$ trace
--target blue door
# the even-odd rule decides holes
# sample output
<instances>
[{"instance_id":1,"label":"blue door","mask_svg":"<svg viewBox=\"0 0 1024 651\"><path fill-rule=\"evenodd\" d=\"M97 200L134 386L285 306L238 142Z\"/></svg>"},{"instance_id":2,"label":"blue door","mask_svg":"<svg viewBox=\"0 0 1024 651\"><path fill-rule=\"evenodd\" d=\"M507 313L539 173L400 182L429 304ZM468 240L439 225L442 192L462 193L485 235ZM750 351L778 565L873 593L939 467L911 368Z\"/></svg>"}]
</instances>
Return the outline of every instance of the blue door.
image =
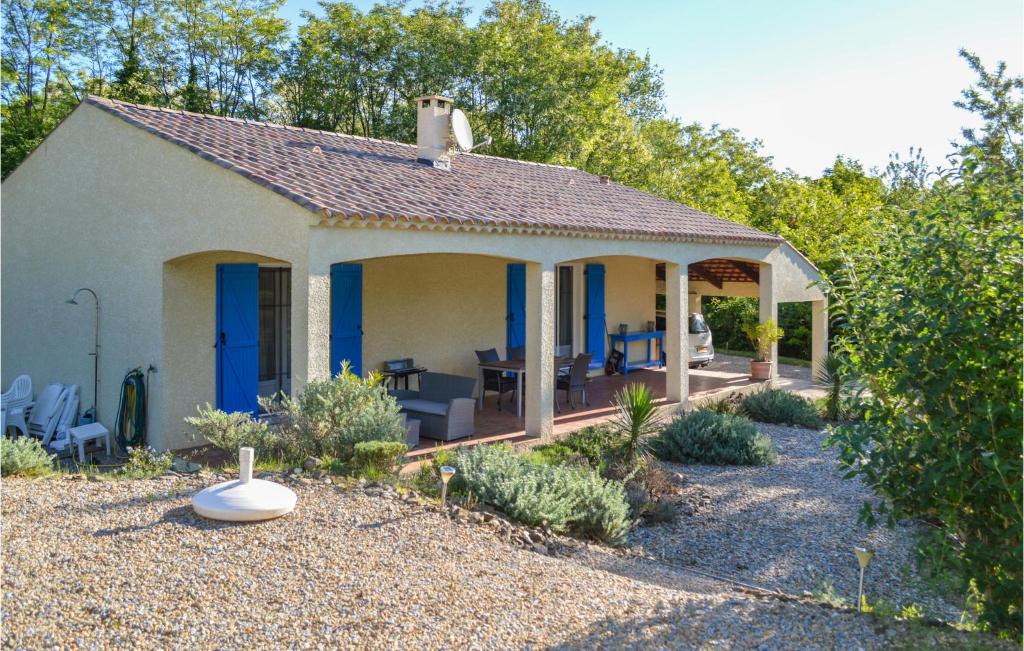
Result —
<instances>
[{"instance_id":1,"label":"blue door","mask_svg":"<svg viewBox=\"0 0 1024 651\"><path fill-rule=\"evenodd\" d=\"M506 336L507 353L518 347L526 347L526 326L525 313L526 291L526 268L524 263L507 264L507 320Z\"/></svg>"},{"instance_id":2,"label":"blue door","mask_svg":"<svg viewBox=\"0 0 1024 651\"><path fill-rule=\"evenodd\" d=\"M362 264L336 264L331 266L331 375L340 373L342 361L346 360L350 363L352 372L362 376L362 292Z\"/></svg>"},{"instance_id":3,"label":"blue door","mask_svg":"<svg viewBox=\"0 0 1024 651\"><path fill-rule=\"evenodd\" d=\"M258 311L259 270L257 264L217 264L217 354L216 373L217 407L226 412L247 412L255 415L258 411L258 379L259 369L258 346L259 342Z\"/></svg>"},{"instance_id":4,"label":"blue door","mask_svg":"<svg viewBox=\"0 0 1024 651\"><path fill-rule=\"evenodd\" d=\"M606 322L605 305L605 268L603 264L587 264L585 268L586 284L586 339L587 351L593 355L591 363L592 367L603 367L605 363Z\"/></svg>"}]
</instances>

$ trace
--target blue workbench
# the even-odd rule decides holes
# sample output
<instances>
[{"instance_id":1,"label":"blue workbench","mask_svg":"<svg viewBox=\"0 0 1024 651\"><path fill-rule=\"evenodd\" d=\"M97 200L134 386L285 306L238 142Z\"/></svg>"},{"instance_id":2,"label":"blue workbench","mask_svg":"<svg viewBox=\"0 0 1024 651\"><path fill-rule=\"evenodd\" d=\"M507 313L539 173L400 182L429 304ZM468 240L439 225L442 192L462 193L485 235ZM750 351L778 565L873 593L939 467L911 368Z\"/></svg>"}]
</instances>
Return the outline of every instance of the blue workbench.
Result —
<instances>
[{"instance_id":1,"label":"blue workbench","mask_svg":"<svg viewBox=\"0 0 1024 651\"><path fill-rule=\"evenodd\" d=\"M623 334L611 334L610 337L613 349L617 343L622 343L623 361L623 374L627 374L631 370L654 366L661 367L664 336L664 331L640 331ZM631 363L629 359L629 343L634 341L646 341L647 347L646 361ZM652 358L652 348L651 343L654 339L658 341L658 349L656 358Z\"/></svg>"}]
</instances>

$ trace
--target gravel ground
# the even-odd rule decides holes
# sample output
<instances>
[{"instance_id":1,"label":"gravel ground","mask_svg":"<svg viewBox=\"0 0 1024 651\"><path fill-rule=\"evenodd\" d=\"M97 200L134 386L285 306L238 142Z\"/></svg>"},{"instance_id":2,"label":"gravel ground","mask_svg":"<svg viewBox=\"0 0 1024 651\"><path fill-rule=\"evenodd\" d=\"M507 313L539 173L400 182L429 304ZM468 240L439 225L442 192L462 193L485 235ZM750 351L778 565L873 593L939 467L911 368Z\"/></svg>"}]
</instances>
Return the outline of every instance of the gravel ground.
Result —
<instances>
[{"instance_id":1,"label":"gravel ground","mask_svg":"<svg viewBox=\"0 0 1024 651\"><path fill-rule=\"evenodd\" d=\"M943 646L965 639L958 633L837 612L804 603L785 603L746 595L684 576L646 575L620 555L583 549L567 558L546 556L500 541L486 525L454 523L430 507L321 483L300 486L297 511L276 521L242 525L215 523L195 516L188 505L191 493L215 479L169 477L132 481L4 480L2 485L3 641L4 648L471 648L619 648L655 646L665 648L881 648L937 635ZM610 569L595 567L602 557Z\"/></svg>"},{"instance_id":2,"label":"gravel ground","mask_svg":"<svg viewBox=\"0 0 1024 651\"><path fill-rule=\"evenodd\" d=\"M833 451L821 449L824 433L808 429L759 424L759 429L771 437L780 456L776 465L764 467L725 467L668 464L669 470L683 474L689 481L680 482L681 492L690 503L702 504L691 517L683 516L674 524L637 529L632 541L653 557L793 594L819 591L828 582L836 594L856 606L859 568L852 547L865 546L876 550L865 576L865 592L870 603L881 597L891 604L919 604L928 616L958 622L961 611L933 592L917 575L914 553L916 525L907 523L890 530L883 525L869 530L857 522L857 514L872 494L860 481L841 478Z\"/></svg>"}]
</instances>

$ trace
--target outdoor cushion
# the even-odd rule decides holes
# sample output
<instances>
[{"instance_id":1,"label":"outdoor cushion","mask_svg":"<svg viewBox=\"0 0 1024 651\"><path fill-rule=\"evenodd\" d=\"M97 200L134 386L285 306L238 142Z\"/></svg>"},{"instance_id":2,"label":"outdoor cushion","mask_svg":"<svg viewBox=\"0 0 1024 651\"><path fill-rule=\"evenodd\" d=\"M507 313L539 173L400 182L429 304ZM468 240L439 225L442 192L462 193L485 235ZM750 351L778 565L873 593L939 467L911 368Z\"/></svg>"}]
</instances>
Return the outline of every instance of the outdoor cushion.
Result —
<instances>
[{"instance_id":1,"label":"outdoor cushion","mask_svg":"<svg viewBox=\"0 0 1024 651\"><path fill-rule=\"evenodd\" d=\"M448 409L448 404L439 402L421 399L410 399L406 400L399 400L398 403L401 408L407 411L411 411L442 416L446 416Z\"/></svg>"},{"instance_id":2,"label":"outdoor cushion","mask_svg":"<svg viewBox=\"0 0 1024 651\"><path fill-rule=\"evenodd\" d=\"M477 378L430 372L424 372L419 379L419 399L446 403L453 398L472 398Z\"/></svg>"}]
</instances>

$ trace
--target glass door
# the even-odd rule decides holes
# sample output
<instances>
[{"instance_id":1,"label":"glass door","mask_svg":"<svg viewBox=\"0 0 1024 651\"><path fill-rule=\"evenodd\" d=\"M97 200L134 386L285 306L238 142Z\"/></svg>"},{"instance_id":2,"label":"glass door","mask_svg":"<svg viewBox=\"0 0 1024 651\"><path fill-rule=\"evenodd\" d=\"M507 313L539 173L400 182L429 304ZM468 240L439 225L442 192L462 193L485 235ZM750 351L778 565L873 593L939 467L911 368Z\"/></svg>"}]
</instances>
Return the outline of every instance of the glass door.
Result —
<instances>
[{"instance_id":1,"label":"glass door","mask_svg":"<svg viewBox=\"0 0 1024 651\"><path fill-rule=\"evenodd\" d=\"M573 356L573 334L574 330L573 313L573 268L569 266L558 266L556 277L556 354L560 356Z\"/></svg>"},{"instance_id":2,"label":"glass door","mask_svg":"<svg viewBox=\"0 0 1024 651\"><path fill-rule=\"evenodd\" d=\"M259 273L259 393L261 397L272 396L280 392L288 394L291 387L290 326L291 272L289 268L261 267Z\"/></svg>"}]
</instances>

